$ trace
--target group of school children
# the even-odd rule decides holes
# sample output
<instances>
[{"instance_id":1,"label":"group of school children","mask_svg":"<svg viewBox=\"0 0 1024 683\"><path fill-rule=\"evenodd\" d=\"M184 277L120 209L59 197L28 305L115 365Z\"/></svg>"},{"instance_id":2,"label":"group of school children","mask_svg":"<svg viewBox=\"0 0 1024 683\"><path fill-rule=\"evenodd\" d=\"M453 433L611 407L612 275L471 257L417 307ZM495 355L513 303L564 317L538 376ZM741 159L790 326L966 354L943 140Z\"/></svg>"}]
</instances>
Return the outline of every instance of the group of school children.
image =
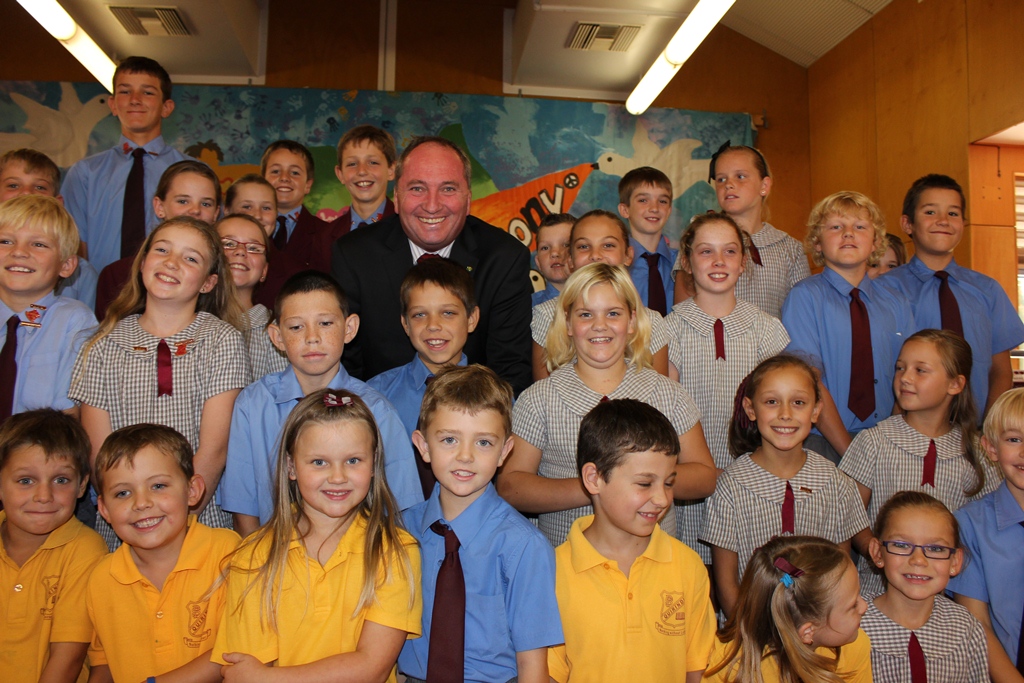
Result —
<instances>
[{"instance_id":1,"label":"group of school children","mask_svg":"<svg viewBox=\"0 0 1024 683\"><path fill-rule=\"evenodd\" d=\"M908 190L899 224L915 245L911 262L872 201L858 192L836 192L813 207L804 245L765 222L772 179L766 159L754 147L723 145L711 159L710 176L721 210L693 217L674 250L661 233L672 210L672 182L656 168L637 168L621 178L619 210L549 215L536 230L536 262L547 286L533 295L533 384L518 396L492 369L467 363L463 349L479 318L472 272L443 257L414 264L401 284L402 325L417 353L409 363L364 381L348 375L340 358L360 327L325 260L337 235L395 213L385 190L395 174L396 149L386 131L361 125L341 138L336 172L354 202L336 225L318 220L301 204L313 185L313 156L298 142L272 143L257 174L237 179L222 199L219 179L205 164L181 157L160 138L161 121L174 110L167 73L150 59L130 57L117 70L111 108L123 126L120 146L72 166L60 194L60 170L41 152L19 149L0 158L0 456L0 676L5 681L428 681L620 681L1024 683L1024 389L1011 389L1010 349L1024 342L1024 326L998 283L952 260L964 227L963 190L948 176L925 175ZM142 208L128 199L144 157L153 201ZM129 216L154 223L133 245ZM806 254L824 270L811 277Z\"/></svg>"}]
</instances>

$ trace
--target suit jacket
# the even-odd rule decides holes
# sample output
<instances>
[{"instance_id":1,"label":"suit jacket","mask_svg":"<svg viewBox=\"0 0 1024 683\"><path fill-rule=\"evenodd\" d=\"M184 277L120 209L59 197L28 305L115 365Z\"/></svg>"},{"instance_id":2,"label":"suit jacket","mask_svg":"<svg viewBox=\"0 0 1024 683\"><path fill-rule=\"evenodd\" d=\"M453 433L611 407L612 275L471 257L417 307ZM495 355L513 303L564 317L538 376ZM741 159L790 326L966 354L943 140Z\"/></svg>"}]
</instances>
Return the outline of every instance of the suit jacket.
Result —
<instances>
[{"instance_id":1,"label":"suit jacket","mask_svg":"<svg viewBox=\"0 0 1024 683\"><path fill-rule=\"evenodd\" d=\"M517 394L531 384L531 285L529 277L530 255L526 247L509 234L472 216L468 216L464 227L452 245L451 259L467 268L474 277L477 303L480 309L480 321L475 331L469 335L464 351L470 363L485 364L510 383ZM347 293L352 312L360 315L360 329L352 343L346 345L343 361L350 374L365 380L410 361L416 354L401 325L400 283L413 264L409 242L397 215L347 234L334 244L332 254L332 273Z\"/></svg>"},{"instance_id":2,"label":"suit jacket","mask_svg":"<svg viewBox=\"0 0 1024 683\"><path fill-rule=\"evenodd\" d=\"M350 225L325 221L314 215L303 206L297 218L296 226L282 252L305 269L314 269L329 273L331 264L330 248L334 241L349 231Z\"/></svg>"}]
</instances>

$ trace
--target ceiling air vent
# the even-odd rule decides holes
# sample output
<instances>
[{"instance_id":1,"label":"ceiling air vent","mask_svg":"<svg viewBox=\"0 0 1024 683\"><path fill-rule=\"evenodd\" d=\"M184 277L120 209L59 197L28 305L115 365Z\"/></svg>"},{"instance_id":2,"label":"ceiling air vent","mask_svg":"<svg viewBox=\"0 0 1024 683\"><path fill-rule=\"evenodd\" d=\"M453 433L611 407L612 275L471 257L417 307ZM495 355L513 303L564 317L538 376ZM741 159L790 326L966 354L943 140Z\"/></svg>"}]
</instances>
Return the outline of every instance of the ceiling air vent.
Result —
<instances>
[{"instance_id":1,"label":"ceiling air vent","mask_svg":"<svg viewBox=\"0 0 1024 683\"><path fill-rule=\"evenodd\" d=\"M624 52L628 49L642 27L635 25L613 25L578 22L570 33L567 42L567 47L574 50L609 51Z\"/></svg>"},{"instance_id":2,"label":"ceiling air vent","mask_svg":"<svg viewBox=\"0 0 1024 683\"><path fill-rule=\"evenodd\" d=\"M183 18L177 8L171 7L144 7L110 6L108 7L128 34L143 36L186 36L193 35L184 22Z\"/></svg>"}]
</instances>

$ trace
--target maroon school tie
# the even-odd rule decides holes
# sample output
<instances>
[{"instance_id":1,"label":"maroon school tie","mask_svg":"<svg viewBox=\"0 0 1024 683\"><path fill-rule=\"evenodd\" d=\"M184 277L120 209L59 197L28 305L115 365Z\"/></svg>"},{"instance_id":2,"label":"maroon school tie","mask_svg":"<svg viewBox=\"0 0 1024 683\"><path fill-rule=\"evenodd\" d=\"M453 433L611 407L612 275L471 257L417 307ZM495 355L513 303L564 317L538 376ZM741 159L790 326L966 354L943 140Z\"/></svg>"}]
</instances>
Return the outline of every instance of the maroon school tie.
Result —
<instances>
[{"instance_id":1,"label":"maroon school tie","mask_svg":"<svg viewBox=\"0 0 1024 683\"><path fill-rule=\"evenodd\" d=\"M749 251L751 259L756 265L761 266L763 265L758 249L752 242L749 246Z\"/></svg>"},{"instance_id":2,"label":"maroon school tie","mask_svg":"<svg viewBox=\"0 0 1024 683\"><path fill-rule=\"evenodd\" d=\"M6 321L6 337L4 346L0 353L0 424L13 414L14 391L17 377L17 365L16 361L17 345L17 331L20 324L20 319L17 315L13 315Z\"/></svg>"},{"instance_id":3,"label":"maroon school tie","mask_svg":"<svg viewBox=\"0 0 1024 683\"><path fill-rule=\"evenodd\" d=\"M874 373L869 316L865 305L860 298L860 290L854 287L850 293L850 313L852 336L852 345L850 379L850 389L848 401L848 407L859 420L864 421L873 413L875 408Z\"/></svg>"},{"instance_id":4,"label":"maroon school tie","mask_svg":"<svg viewBox=\"0 0 1024 683\"><path fill-rule=\"evenodd\" d=\"M429 639L426 681L430 683L461 683L464 679L465 623L466 596L464 578L459 552L460 543L453 529L436 520L430 527L431 531L444 537L445 555L437 575Z\"/></svg>"},{"instance_id":5,"label":"maroon school tie","mask_svg":"<svg viewBox=\"0 0 1024 683\"><path fill-rule=\"evenodd\" d=\"M957 300L948 283L949 274L943 270L935 271L935 277L940 278L939 293L939 304L942 329L951 331L963 337L962 318Z\"/></svg>"},{"instance_id":6,"label":"maroon school tie","mask_svg":"<svg viewBox=\"0 0 1024 683\"><path fill-rule=\"evenodd\" d=\"M144 167L143 160L147 151L141 147L136 147L131 153L133 161L126 183L123 199L123 209L121 231L121 243L120 258L134 257L144 240L146 223L145 206L146 201L144 185Z\"/></svg>"},{"instance_id":7,"label":"maroon school tie","mask_svg":"<svg viewBox=\"0 0 1024 683\"><path fill-rule=\"evenodd\" d=\"M715 352L715 358L725 360L726 357L725 352L724 329L724 325L722 319L716 319L714 326Z\"/></svg>"},{"instance_id":8,"label":"maroon school tie","mask_svg":"<svg viewBox=\"0 0 1024 683\"><path fill-rule=\"evenodd\" d=\"M918 639L912 631L908 645L908 656L910 665L911 683L927 683L927 677L926 662L924 654Z\"/></svg>"},{"instance_id":9,"label":"maroon school tie","mask_svg":"<svg viewBox=\"0 0 1024 683\"><path fill-rule=\"evenodd\" d=\"M417 265L426 261L433 259L441 258L440 254L427 252L419 256L417 260Z\"/></svg>"},{"instance_id":10,"label":"maroon school tie","mask_svg":"<svg viewBox=\"0 0 1024 683\"><path fill-rule=\"evenodd\" d=\"M278 227L273 236L273 242L275 247L279 250L284 250L287 245L288 238L287 231L287 217L284 215L278 215L277 222Z\"/></svg>"},{"instance_id":11,"label":"maroon school tie","mask_svg":"<svg viewBox=\"0 0 1024 683\"><path fill-rule=\"evenodd\" d=\"M161 339L157 346L157 368L158 390L158 398L165 395L172 396L173 386L173 379L171 353L168 345L166 341Z\"/></svg>"},{"instance_id":12,"label":"maroon school tie","mask_svg":"<svg viewBox=\"0 0 1024 683\"><path fill-rule=\"evenodd\" d=\"M922 475L921 486L930 485L935 488L935 474L937 462L937 449L934 440L930 440L929 446L926 455L924 459Z\"/></svg>"},{"instance_id":13,"label":"maroon school tie","mask_svg":"<svg viewBox=\"0 0 1024 683\"><path fill-rule=\"evenodd\" d=\"M648 265L648 307L664 316L667 314L667 304L664 283L658 268L659 258L659 254L647 252L642 255Z\"/></svg>"},{"instance_id":14,"label":"maroon school tie","mask_svg":"<svg viewBox=\"0 0 1024 683\"><path fill-rule=\"evenodd\" d=\"M782 533L795 533L795 497L791 483L787 480L781 514L782 520Z\"/></svg>"}]
</instances>

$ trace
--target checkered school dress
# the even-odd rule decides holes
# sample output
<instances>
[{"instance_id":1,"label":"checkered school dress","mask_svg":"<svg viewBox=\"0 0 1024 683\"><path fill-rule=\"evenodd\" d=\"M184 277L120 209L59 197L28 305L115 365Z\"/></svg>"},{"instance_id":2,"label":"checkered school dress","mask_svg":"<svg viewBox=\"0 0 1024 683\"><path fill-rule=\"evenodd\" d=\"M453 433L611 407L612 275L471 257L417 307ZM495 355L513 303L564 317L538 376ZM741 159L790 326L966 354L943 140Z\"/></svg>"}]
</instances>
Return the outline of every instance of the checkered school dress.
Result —
<instances>
[{"instance_id":1,"label":"checkered school dress","mask_svg":"<svg viewBox=\"0 0 1024 683\"><path fill-rule=\"evenodd\" d=\"M558 309L558 298L556 297L533 307L531 326L531 334L534 342L544 348L548 332L553 322L555 313ZM653 355L669 344L669 332L661 315L648 307L647 312L651 322L651 331L649 349Z\"/></svg>"},{"instance_id":2,"label":"checkered school dress","mask_svg":"<svg viewBox=\"0 0 1024 683\"><path fill-rule=\"evenodd\" d=\"M921 484L924 459L931 439L908 425L902 415L896 415L883 420L874 427L861 431L852 441L838 468L873 492L866 512L873 528L879 509L894 494L901 491L919 491L934 496L954 512L971 500L975 500L996 489L1001 481L999 473L985 456L981 456L986 481L977 495L969 497L963 492L976 485L976 474L964 455L960 427L954 426L947 434L935 439L937 455L934 486ZM883 583L872 564L862 557L858 564L862 593L875 596L883 591Z\"/></svg>"},{"instance_id":3,"label":"checkered school dress","mask_svg":"<svg viewBox=\"0 0 1024 683\"><path fill-rule=\"evenodd\" d=\"M785 494L786 482L760 467L747 454L738 458L719 476L715 493L707 500L707 516L705 526L698 538L708 544L736 552L738 556L738 573L740 578L753 552L773 537L781 534L781 510ZM789 480L795 499L794 534L821 537L836 543L843 543L868 526L867 516L854 482L821 455L805 449L807 458L803 467Z\"/></svg>"},{"instance_id":4,"label":"checkered school dress","mask_svg":"<svg viewBox=\"0 0 1024 683\"><path fill-rule=\"evenodd\" d=\"M941 595L934 597L933 611L927 622L915 632L925 657L928 683L979 683L989 681L986 638L982 625L964 608ZM890 620L868 599L868 610L863 617L860 626L870 638L872 648L871 657L874 683L908 683L911 679L908 646L912 631Z\"/></svg>"},{"instance_id":5,"label":"checkered school dress","mask_svg":"<svg viewBox=\"0 0 1024 683\"><path fill-rule=\"evenodd\" d=\"M202 412L206 400L225 391L244 388L250 381L250 366L242 334L228 323L209 313L199 312L193 322L182 331L166 339L171 351L173 382L171 395L157 397L157 346L160 340L144 330L138 323L139 314L127 316L109 334L94 345L86 358L83 351L76 361L69 397L74 400L107 411L110 417L112 430L139 423L148 422L169 426L179 431L197 450ZM231 516L211 501L198 520L209 526L231 528ZM113 550L121 543L102 519L97 519L97 530Z\"/></svg>"},{"instance_id":6,"label":"checkered school dress","mask_svg":"<svg viewBox=\"0 0 1024 683\"><path fill-rule=\"evenodd\" d=\"M802 243L767 223L763 223L762 230L749 236L757 249L763 265L757 265L751 259L737 282L736 291L737 298L751 303L764 312L777 318L781 316L782 305L790 290L799 281L810 276L809 266ZM681 268L681 259L685 257L681 249L672 270L673 278Z\"/></svg>"},{"instance_id":7,"label":"checkered school dress","mask_svg":"<svg viewBox=\"0 0 1024 683\"><path fill-rule=\"evenodd\" d=\"M532 385L521 394L513 409L513 433L539 449L542 453L538 474L545 477L563 479L578 477L576 457L579 428L584 416L605 397L584 384L577 374L573 363L559 368L548 377ZM630 398L642 401L658 409L667 417L678 434L684 434L699 422L701 415L692 399L681 386L649 368L638 372L631 364L623 380L613 393L606 395L610 399ZM591 505L574 509L539 515L538 526L554 547L565 541L573 522L579 517L593 513ZM674 511L671 506L660 524L663 530L674 536L676 527Z\"/></svg>"},{"instance_id":8,"label":"checkered school dress","mask_svg":"<svg viewBox=\"0 0 1024 683\"><path fill-rule=\"evenodd\" d=\"M665 321L670 333L669 359L679 371L681 385L694 400L702 415L701 424L716 467L724 469L734 461L728 447L728 433L732 418L735 394L740 383L760 362L781 352L789 342L789 337L780 321L764 313L748 302L738 300L732 313L722 318L725 360L716 358L714 328L716 319L700 309L691 298L675 305ZM706 514L704 501L688 501L675 506L678 538L698 552L706 564L711 564L710 547L697 542Z\"/></svg>"},{"instance_id":9,"label":"checkered school dress","mask_svg":"<svg viewBox=\"0 0 1024 683\"><path fill-rule=\"evenodd\" d=\"M289 364L287 357L273 345L266 330L271 314L269 310L261 304L256 304L245 313L243 335L249 355L254 381L259 379L268 374L281 371L287 368Z\"/></svg>"}]
</instances>

